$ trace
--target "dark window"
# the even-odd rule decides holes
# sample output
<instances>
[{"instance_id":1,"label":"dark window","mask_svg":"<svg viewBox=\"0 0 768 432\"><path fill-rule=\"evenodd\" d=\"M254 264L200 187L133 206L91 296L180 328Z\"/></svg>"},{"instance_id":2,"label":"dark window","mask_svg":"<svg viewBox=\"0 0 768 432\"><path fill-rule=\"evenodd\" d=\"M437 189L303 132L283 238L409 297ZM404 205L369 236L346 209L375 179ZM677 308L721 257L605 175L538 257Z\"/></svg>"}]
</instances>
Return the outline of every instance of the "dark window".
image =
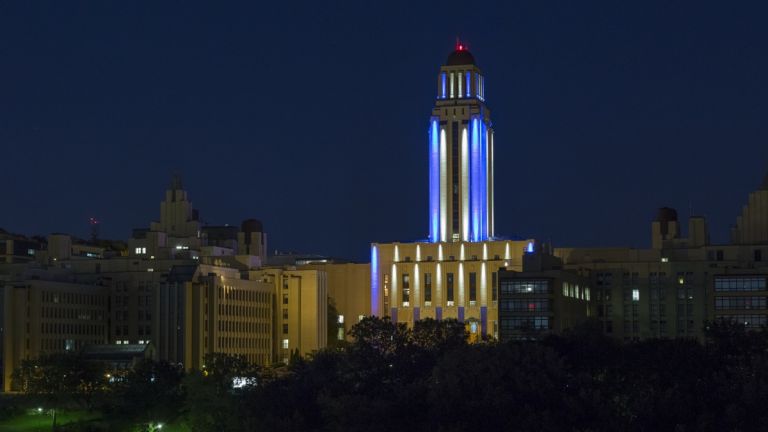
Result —
<instances>
[{"instance_id":1,"label":"dark window","mask_svg":"<svg viewBox=\"0 0 768 432\"><path fill-rule=\"evenodd\" d=\"M410 301L410 289L409 274L405 273L402 276L402 301L404 305Z\"/></svg>"},{"instance_id":2,"label":"dark window","mask_svg":"<svg viewBox=\"0 0 768 432\"><path fill-rule=\"evenodd\" d=\"M761 261L762 261L762 250L758 249L754 250L754 261L758 262Z\"/></svg>"},{"instance_id":3,"label":"dark window","mask_svg":"<svg viewBox=\"0 0 768 432\"><path fill-rule=\"evenodd\" d=\"M723 261L724 257L723 255L723 251L721 250L717 250L716 253L716 260L719 261Z\"/></svg>"},{"instance_id":4,"label":"dark window","mask_svg":"<svg viewBox=\"0 0 768 432\"><path fill-rule=\"evenodd\" d=\"M470 274L469 272L469 298L470 302L476 302L477 298L477 275L475 272L471 272Z\"/></svg>"},{"instance_id":5,"label":"dark window","mask_svg":"<svg viewBox=\"0 0 768 432\"><path fill-rule=\"evenodd\" d=\"M424 301L427 302L431 302L432 300L432 284L431 273L425 273L424 278Z\"/></svg>"},{"instance_id":6,"label":"dark window","mask_svg":"<svg viewBox=\"0 0 768 432\"><path fill-rule=\"evenodd\" d=\"M447 273L446 280L446 299L449 303L454 301L454 274L452 273Z\"/></svg>"}]
</instances>

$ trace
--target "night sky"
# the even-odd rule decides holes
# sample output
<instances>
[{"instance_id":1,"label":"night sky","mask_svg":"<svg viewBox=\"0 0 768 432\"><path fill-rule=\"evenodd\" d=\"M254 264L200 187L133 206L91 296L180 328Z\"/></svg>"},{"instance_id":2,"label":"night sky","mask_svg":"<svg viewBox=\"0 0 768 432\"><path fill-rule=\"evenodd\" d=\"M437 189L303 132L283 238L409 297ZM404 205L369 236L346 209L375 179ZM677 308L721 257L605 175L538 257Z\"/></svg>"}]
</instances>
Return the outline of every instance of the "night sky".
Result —
<instances>
[{"instance_id":1,"label":"night sky","mask_svg":"<svg viewBox=\"0 0 768 432\"><path fill-rule=\"evenodd\" d=\"M636 2L539 1L486 3L476 2L250 2L240 6L178 2L0 2L0 228L29 235L65 232L87 237L89 216L102 220L102 237L121 239L159 217L159 203L173 171L179 171L202 220L213 225L234 224L251 217L263 220L272 248L365 260L371 241L411 241L427 236L427 126L435 96L437 73L459 35L469 46L487 78L487 99L496 132L496 217L498 234L540 238L561 246L650 246L650 224L658 206L672 206L684 220L692 212L707 216L713 241L726 242L728 229L768 168L768 14L763 2L682 2L665 0Z\"/></svg>"}]
</instances>

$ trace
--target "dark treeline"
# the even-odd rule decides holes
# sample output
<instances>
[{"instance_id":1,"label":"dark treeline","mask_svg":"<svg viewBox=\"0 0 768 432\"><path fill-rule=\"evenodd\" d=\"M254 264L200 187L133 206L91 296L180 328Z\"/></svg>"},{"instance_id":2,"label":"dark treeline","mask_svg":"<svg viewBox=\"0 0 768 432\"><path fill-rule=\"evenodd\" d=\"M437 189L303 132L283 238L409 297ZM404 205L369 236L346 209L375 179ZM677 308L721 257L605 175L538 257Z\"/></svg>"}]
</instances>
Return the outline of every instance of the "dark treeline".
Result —
<instances>
[{"instance_id":1,"label":"dark treeline","mask_svg":"<svg viewBox=\"0 0 768 432\"><path fill-rule=\"evenodd\" d=\"M662 339L622 344L602 335L591 323L560 336L548 336L539 341L467 343L464 325L455 321L422 320L410 330L385 318L366 318L350 330L353 342L322 351L305 360L293 355L290 366L279 368L258 368L236 357L217 355L207 358L205 370L185 374L175 366L147 361L116 381L83 386L84 378L72 388L62 384L53 392L30 373L40 374L43 358L29 372L19 371L16 377L25 383L28 393L52 398L58 393L112 417L141 421L183 422L193 430L206 431L340 431L454 431L477 430L558 431L744 431L768 429L768 332L746 332L743 327L727 324L709 324L706 344L691 339ZM90 371L94 378L98 381L99 371Z\"/></svg>"}]
</instances>

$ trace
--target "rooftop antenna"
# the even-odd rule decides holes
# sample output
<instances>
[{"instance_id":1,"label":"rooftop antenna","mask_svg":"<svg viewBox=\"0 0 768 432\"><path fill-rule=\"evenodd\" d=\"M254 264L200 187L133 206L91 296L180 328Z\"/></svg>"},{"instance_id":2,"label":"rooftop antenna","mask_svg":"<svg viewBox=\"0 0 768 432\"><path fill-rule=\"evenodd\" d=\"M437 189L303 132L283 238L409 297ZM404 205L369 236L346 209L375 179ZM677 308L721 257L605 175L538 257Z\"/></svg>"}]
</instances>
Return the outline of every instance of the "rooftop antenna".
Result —
<instances>
[{"instance_id":1,"label":"rooftop antenna","mask_svg":"<svg viewBox=\"0 0 768 432\"><path fill-rule=\"evenodd\" d=\"M462 50L466 49L466 44L462 43L459 37L457 35L456 40L455 50L460 51L464 51Z\"/></svg>"},{"instance_id":2,"label":"rooftop antenna","mask_svg":"<svg viewBox=\"0 0 768 432\"><path fill-rule=\"evenodd\" d=\"M98 220L94 217L89 217L88 221L90 228L91 240L93 243L97 242L97 241L99 237L100 225L100 221Z\"/></svg>"}]
</instances>

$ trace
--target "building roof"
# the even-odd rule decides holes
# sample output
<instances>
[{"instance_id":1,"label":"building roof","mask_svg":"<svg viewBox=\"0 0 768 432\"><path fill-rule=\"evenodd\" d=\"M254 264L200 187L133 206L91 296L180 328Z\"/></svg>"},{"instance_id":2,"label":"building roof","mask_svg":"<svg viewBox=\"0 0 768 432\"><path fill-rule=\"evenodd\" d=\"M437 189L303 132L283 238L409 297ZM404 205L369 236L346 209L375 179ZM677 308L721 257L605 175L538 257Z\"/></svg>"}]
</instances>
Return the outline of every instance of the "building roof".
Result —
<instances>
[{"instance_id":1,"label":"building roof","mask_svg":"<svg viewBox=\"0 0 768 432\"><path fill-rule=\"evenodd\" d=\"M169 272L167 279L168 282L187 282L192 280L194 276L198 266L196 265L174 265Z\"/></svg>"},{"instance_id":2,"label":"building roof","mask_svg":"<svg viewBox=\"0 0 768 432\"><path fill-rule=\"evenodd\" d=\"M119 345L105 344L103 345L88 345L83 347L82 352L84 358L94 360L129 360L136 357L142 357L146 355L146 353L150 346L149 344L133 344Z\"/></svg>"},{"instance_id":3,"label":"building roof","mask_svg":"<svg viewBox=\"0 0 768 432\"><path fill-rule=\"evenodd\" d=\"M474 57L466 48L459 44L456 49L449 55L446 61L446 66L472 65L476 65Z\"/></svg>"}]
</instances>

